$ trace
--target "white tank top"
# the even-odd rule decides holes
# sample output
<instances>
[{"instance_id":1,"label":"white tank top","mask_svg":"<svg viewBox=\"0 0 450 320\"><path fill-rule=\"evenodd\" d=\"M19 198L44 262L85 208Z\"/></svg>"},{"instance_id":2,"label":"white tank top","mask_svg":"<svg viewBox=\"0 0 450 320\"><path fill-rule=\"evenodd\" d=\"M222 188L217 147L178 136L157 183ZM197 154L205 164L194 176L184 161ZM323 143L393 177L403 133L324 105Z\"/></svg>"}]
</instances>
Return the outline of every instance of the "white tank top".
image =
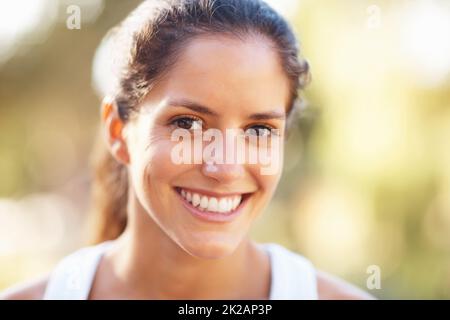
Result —
<instances>
[{"instance_id":1,"label":"white tank top","mask_svg":"<svg viewBox=\"0 0 450 320\"><path fill-rule=\"evenodd\" d=\"M274 243L257 244L269 254L271 266L271 286L269 300L293 299L298 300L302 299L313 300L318 298L315 268L309 260L302 256ZM103 254L114 241L108 241L97 245L83 248L69 255L61 260L52 272L49 279L44 296L45 300L84 300L88 298L96 271L100 260Z\"/></svg>"}]
</instances>

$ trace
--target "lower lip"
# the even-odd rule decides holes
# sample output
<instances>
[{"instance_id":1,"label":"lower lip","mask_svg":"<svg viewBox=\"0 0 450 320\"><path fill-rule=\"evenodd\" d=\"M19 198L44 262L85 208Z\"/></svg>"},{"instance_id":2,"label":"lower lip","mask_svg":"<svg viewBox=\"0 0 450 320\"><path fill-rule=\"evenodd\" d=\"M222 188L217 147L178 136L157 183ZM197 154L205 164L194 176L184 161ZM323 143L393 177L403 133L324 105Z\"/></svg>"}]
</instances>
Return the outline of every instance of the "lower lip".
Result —
<instances>
[{"instance_id":1,"label":"lower lip","mask_svg":"<svg viewBox=\"0 0 450 320\"><path fill-rule=\"evenodd\" d=\"M244 208L248 201L249 196L245 196L239 205L235 210L225 213L203 211L196 207L195 207L178 193L176 189L175 192L181 200L183 206L194 216L204 221L213 222L228 222L232 221L238 217L242 213Z\"/></svg>"}]
</instances>

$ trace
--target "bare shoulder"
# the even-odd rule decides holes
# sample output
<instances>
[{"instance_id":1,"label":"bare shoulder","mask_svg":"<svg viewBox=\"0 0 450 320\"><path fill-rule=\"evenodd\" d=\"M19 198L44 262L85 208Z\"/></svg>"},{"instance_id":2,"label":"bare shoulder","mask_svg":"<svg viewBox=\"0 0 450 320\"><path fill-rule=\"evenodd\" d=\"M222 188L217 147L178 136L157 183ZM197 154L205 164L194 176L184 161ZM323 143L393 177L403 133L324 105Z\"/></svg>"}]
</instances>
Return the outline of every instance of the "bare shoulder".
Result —
<instances>
[{"instance_id":1,"label":"bare shoulder","mask_svg":"<svg viewBox=\"0 0 450 320\"><path fill-rule=\"evenodd\" d=\"M39 300L43 298L49 277L49 274L37 278L15 285L11 287L0 293L0 300Z\"/></svg>"},{"instance_id":2,"label":"bare shoulder","mask_svg":"<svg viewBox=\"0 0 450 320\"><path fill-rule=\"evenodd\" d=\"M322 271L317 270L317 279L318 291L319 299L324 300L371 300L375 299L372 295L345 281L339 278Z\"/></svg>"}]
</instances>

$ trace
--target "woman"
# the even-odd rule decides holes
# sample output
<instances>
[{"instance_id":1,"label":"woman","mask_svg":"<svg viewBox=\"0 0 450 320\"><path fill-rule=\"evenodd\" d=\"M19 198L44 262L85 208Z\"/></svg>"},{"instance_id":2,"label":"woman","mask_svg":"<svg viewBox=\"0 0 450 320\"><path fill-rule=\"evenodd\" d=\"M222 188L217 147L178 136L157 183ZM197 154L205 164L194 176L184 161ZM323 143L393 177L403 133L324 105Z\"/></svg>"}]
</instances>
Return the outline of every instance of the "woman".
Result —
<instances>
[{"instance_id":1,"label":"woman","mask_svg":"<svg viewBox=\"0 0 450 320\"><path fill-rule=\"evenodd\" d=\"M143 3L109 34L113 47L114 83L102 104L102 131L108 147L97 152L96 179L93 190L98 234L97 245L79 250L62 260L51 274L42 279L7 291L4 296L9 299L314 299L363 299L371 296L350 285L316 270L306 258L275 244L256 244L247 237L249 228L271 199L280 177L280 167L265 175L262 170L264 165L258 162L218 161L217 150L199 162L174 160L174 152L181 142L173 137L175 130L183 130L204 148L207 140L195 135L215 128L219 133L231 132L232 139L243 142L245 155L270 149L272 156L269 160L279 163L283 153L283 139L297 107L298 91L304 87L309 77L307 62L298 56L295 37L286 22L266 4L258 0L150 0ZM221 150L228 156L232 149L226 140ZM182 150L190 154L191 145Z\"/></svg>"}]
</instances>

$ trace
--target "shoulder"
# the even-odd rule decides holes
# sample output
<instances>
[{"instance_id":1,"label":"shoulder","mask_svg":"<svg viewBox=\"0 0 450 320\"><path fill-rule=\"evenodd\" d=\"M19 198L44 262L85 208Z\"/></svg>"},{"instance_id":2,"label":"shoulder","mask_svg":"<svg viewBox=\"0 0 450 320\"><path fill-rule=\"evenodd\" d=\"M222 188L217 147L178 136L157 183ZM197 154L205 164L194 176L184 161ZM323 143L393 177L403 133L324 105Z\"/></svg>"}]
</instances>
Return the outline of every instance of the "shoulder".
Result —
<instances>
[{"instance_id":1,"label":"shoulder","mask_svg":"<svg viewBox=\"0 0 450 320\"><path fill-rule=\"evenodd\" d=\"M322 271L317 270L316 274L317 282L317 287L319 299L324 300L371 300L375 299L372 295L345 281L337 277Z\"/></svg>"},{"instance_id":2,"label":"shoulder","mask_svg":"<svg viewBox=\"0 0 450 320\"><path fill-rule=\"evenodd\" d=\"M290 250L280 245L274 244L270 244L268 247L275 258L275 268L285 275L292 275L305 286L314 287L317 293L317 298L323 300L359 300L374 299L374 297L355 286L337 277L322 271L316 269L313 263L305 257L298 253Z\"/></svg>"},{"instance_id":3,"label":"shoulder","mask_svg":"<svg viewBox=\"0 0 450 320\"><path fill-rule=\"evenodd\" d=\"M61 258L52 271L42 276L13 286L0 293L0 300L39 300L44 298L44 295L48 287L57 286L60 275L64 276L72 272L83 271L83 268L89 267L86 263L92 262L93 258L97 255L97 251L100 246L88 246L79 249Z\"/></svg>"},{"instance_id":4,"label":"shoulder","mask_svg":"<svg viewBox=\"0 0 450 320\"><path fill-rule=\"evenodd\" d=\"M11 287L0 293L0 300L39 300L43 299L45 291L49 278L49 274L48 274L23 283L21 283Z\"/></svg>"}]
</instances>

